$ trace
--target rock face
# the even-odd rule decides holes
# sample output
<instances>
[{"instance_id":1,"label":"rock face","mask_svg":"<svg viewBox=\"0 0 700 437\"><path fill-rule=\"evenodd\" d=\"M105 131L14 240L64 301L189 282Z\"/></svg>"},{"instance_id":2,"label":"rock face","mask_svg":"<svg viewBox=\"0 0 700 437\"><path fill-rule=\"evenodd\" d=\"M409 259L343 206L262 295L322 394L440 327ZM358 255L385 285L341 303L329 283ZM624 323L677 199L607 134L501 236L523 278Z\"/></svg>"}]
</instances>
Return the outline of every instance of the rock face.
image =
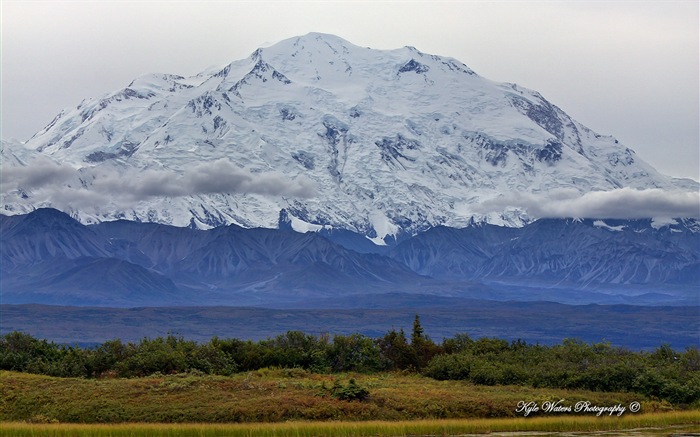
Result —
<instances>
[{"instance_id":1,"label":"rock face","mask_svg":"<svg viewBox=\"0 0 700 437\"><path fill-rule=\"evenodd\" d=\"M361 234L380 244L436 226L463 227L474 221L521 227L534 219L517 207L505 205L485 212L483 204L507 193L535 194L563 188L579 193L624 187L672 189L683 183L660 174L612 137L599 135L574 120L536 92L511 84L488 81L455 59L426 54L410 47L386 51L360 48L335 36L313 33L255 51L250 57L191 77L163 74L141 76L124 88L59 113L53 121L24 144L2 142L3 170L20 176L5 182L1 199L7 214L26 213L43 206L60 208L86 224L121 218L205 229L221 225L275 228L282 222L298 231L342 229ZM45 168L43 179L29 176L36 167Z\"/></svg>"}]
</instances>

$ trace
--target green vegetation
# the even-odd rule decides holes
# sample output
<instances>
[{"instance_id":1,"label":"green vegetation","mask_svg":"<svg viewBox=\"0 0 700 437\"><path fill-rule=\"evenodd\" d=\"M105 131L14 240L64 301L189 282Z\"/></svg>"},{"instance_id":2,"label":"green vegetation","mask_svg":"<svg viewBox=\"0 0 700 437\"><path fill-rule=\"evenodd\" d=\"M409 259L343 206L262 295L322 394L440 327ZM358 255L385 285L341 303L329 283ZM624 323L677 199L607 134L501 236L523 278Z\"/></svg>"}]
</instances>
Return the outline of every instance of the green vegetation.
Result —
<instances>
[{"instance_id":1,"label":"green vegetation","mask_svg":"<svg viewBox=\"0 0 700 437\"><path fill-rule=\"evenodd\" d=\"M93 349L58 345L15 331L0 338L0 369L62 377L102 378L107 377L144 377L155 373L168 374L194 372L226 376L270 367L298 368L318 373L407 371L418 373L439 380L463 380L482 385L512 385L548 388L579 389L604 392L629 392L667 401L675 405L697 405L700 401L700 353L697 347L678 352L664 344L652 352L635 352L605 343L589 344L570 339L552 347L491 338L474 339L463 333L437 344L426 335L416 315L409 340L403 330L392 330L376 340L359 334L315 337L299 331L291 331L273 338L257 342L214 338L203 344L170 335L165 338L144 339L137 344L111 340Z\"/></svg>"},{"instance_id":2,"label":"green vegetation","mask_svg":"<svg viewBox=\"0 0 700 437\"><path fill-rule=\"evenodd\" d=\"M502 340L492 339L473 341L465 337L445 341L445 348L453 352L434 357L424 370L425 375L442 380L468 380L476 384L494 385L499 384L525 385L535 387L552 387L610 392L615 391L633 392L666 400L674 404L686 404L697 403L700 399L700 355L697 347L688 349L682 354L665 345L650 353L636 353L603 343L590 345L574 340L566 340L561 344L550 347L528 345L518 342L508 343Z\"/></svg>"},{"instance_id":3,"label":"green vegetation","mask_svg":"<svg viewBox=\"0 0 700 437\"><path fill-rule=\"evenodd\" d=\"M697 347L678 352L664 344L652 352L635 352L604 343L588 344L570 339L552 347L490 338L473 339L464 333L437 344L426 336L417 315L409 337L401 330L392 330L376 340L359 334L315 337L296 330L261 342L214 338L203 344L170 335L128 344L114 339L92 349L58 345L15 331L0 338L0 421L112 423L129 422L276 422L294 420L399 420L510 417L523 416L515 410L519 402L547 403L561 401L570 406L581 400L602 406L641 404L643 412L700 409L700 354ZM537 416L561 413L540 411Z\"/></svg>"}]
</instances>

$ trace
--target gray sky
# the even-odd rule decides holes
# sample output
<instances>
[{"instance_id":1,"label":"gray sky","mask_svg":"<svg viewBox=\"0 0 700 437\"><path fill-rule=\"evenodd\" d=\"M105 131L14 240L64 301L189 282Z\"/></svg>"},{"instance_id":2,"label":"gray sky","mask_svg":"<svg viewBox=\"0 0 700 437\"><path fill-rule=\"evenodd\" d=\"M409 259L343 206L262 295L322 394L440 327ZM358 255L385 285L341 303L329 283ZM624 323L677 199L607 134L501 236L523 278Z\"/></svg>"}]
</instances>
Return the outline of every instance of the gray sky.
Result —
<instances>
[{"instance_id":1,"label":"gray sky","mask_svg":"<svg viewBox=\"0 0 700 437\"><path fill-rule=\"evenodd\" d=\"M697 1L588 1L568 2L546 1L326 1L307 2L289 1L262 2L228 1L203 2L137 1L2 1L2 138L25 140L49 123L61 109L76 106L83 98L96 97L126 86L134 78L145 73L195 74L212 65L222 65L245 57L261 46L313 31L335 34L357 45L386 50L411 45L424 52L457 58L481 75L492 80L512 82L541 92L544 97L596 132L613 135L663 173L699 180L699 7Z\"/></svg>"}]
</instances>

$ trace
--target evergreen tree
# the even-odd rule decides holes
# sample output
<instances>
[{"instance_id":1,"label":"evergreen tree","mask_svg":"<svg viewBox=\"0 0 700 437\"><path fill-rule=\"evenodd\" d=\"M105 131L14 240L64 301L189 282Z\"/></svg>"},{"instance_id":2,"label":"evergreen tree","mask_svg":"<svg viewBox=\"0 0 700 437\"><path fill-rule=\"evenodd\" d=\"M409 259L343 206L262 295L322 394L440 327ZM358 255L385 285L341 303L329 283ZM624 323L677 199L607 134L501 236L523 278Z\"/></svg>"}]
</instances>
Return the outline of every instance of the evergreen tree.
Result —
<instances>
[{"instance_id":1,"label":"evergreen tree","mask_svg":"<svg viewBox=\"0 0 700 437\"><path fill-rule=\"evenodd\" d=\"M413 328L411 338L411 343L414 347L414 348L422 346L425 340L424 334L424 330L420 322L420 318L418 314L416 314L413 324Z\"/></svg>"},{"instance_id":2,"label":"evergreen tree","mask_svg":"<svg viewBox=\"0 0 700 437\"><path fill-rule=\"evenodd\" d=\"M403 329L397 332L394 328L376 341L378 345L383 359L386 363L386 368L392 370L405 370L414 367L415 359L415 354L411 346L407 340Z\"/></svg>"},{"instance_id":3,"label":"evergreen tree","mask_svg":"<svg viewBox=\"0 0 700 437\"><path fill-rule=\"evenodd\" d=\"M421 324L419 315L416 314L413 325L413 328L411 336L411 348L413 352L412 356L413 360L413 367L418 370L423 369L434 356L443 352L440 347L435 344L424 332L424 329Z\"/></svg>"}]
</instances>

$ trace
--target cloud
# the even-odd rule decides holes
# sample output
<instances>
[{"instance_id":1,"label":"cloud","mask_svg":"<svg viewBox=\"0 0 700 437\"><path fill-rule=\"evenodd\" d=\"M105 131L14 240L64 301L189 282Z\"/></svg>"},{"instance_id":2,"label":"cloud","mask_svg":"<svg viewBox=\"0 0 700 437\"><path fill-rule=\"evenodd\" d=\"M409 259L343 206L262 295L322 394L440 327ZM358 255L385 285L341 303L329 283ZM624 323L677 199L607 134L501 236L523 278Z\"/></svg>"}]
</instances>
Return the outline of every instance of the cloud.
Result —
<instances>
[{"instance_id":1,"label":"cloud","mask_svg":"<svg viewBox=\"0 0 700 437\"><path fill-rule=\"evenodd\" d=\"M61 165L45 157L40 156L33 160L30 166L14 167L4 167L0 173L0 182L3 187L3 191L20 188L27 189L36 189L52 185L63 184L75 176L76 170L70 167Z\"/></svg>"},{"instance_id":2,"label":"cloud","mask_svg":"<svg viewBox=\"0 0 700 437\"><path fill-rule=\"evenodd\" d=\"M36 206L38 204L42 206L50 206L64 211L73 210L79 210L95 214L104 213L102 209L106 203L106 198L104 193L82 189L75 189L65 186L49 188L44 188L36 192L28 199L24 202ZM132 204L117 196L110 196L109 199L117 208L122 209L128 208Z\"/></svg>"},{"instance_id":3,"label":"cloud","mask_svg":"<svg viewBox=\"0 0 700 437\"><path fill-rule=\"evenodd\" d=\"M481 206L483 212L513 208L520 208L525 210L534 218L560 218L564 217L629 219L661 217L700 217L700 192L672 191L667 191L659 189L650 189L640 190L629 188L623 188L609 191L596 191L583 194L570 190L556 190L546 194L537 195L526 193L513 194L484 202Z\"/></svg>"},{"instance_id":4,"label":"cloud","mask_svg":"<svg viewBox=\"0 0 700 437\"><path fill-rule=\"evenodd\" d=\"M236 192L248 192L258 194L278 196L277 195L307 198L315 196L315 190L312 183L308 179L302 178L291 180L286 176L275 173L265 173L255 174L247 172L236 167L229 161L224 158L210 163L202 164L194 168L192 172L183 179L186 186L201 194Z\"/></svg>"},{"instance_id":5,"label":"cloud","mask_svg":"<svg viewBox=\"0 0 700 437\"><path fill-rule=\"evenodd\" d=\"M95 190L106 193L111 193L139 201L157 197L177 197L193 195L220 194L254 194L308 198L315 195L314 185L307 179L300 177L293 179L277 173L253 173L239 168L227 159L220 159L215 161L199 164L181 176L162 170L129 171L125 174L118 174L112 171L96 177L92 185Z\"/></svg>"},{"instance_id":6,"label":"cloud","mask_svg":"<svg viewBox=\"0 0 700 437\"><path fill-rule=\"evenodd\" d=\"M291 178L274 172L255 173L239 168L226 158L200 164L183 173L164 170L119 170L113 167L100 167L78 170L58 164L45 157L39 157L25 167L10 167L2 170L2 192L7 193L20 188L31 193L31 197L27 202L48 202L53 205L83 209L104 205L106 200L121 208L127 208L138 202L160 197L178 197L215 194L253 194L302 198L310 198L317 194L312 182L304 177Z\"/></svg>"}]
</instances>

